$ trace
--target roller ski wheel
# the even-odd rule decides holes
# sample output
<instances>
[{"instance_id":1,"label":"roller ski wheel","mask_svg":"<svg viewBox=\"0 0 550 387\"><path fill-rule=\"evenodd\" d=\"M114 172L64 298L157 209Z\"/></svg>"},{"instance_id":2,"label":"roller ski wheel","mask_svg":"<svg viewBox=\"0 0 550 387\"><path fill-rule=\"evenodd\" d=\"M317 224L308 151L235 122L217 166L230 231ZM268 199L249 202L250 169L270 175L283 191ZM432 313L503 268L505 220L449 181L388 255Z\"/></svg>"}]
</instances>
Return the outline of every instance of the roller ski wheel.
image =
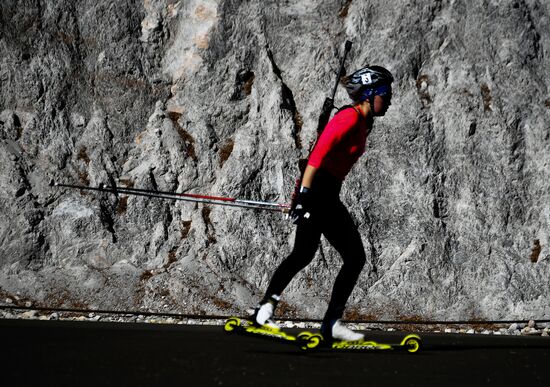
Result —
<instances>
[{"instance_id":1,"label":"roller ski wheel","mask_svg":"<svg viewBox=\"0 0 550 387\"><path fill-rule=\"evenodd\" d=\"M231 317L225 322L224 327L224 331L227 333L232 333L241 325L241 321L240 319L235 317Z\"/></svg>"},{"instance_id":2,"label":"roller ski wheel","mask_svg":"<svg viewBox=\"0 0 550 387\"><path fill-rule=\"evenodd\" d=\"M412 334L410 334L403 339L401 345L404 348L410 353L415 353L421 349L421 340L419 336Z\"/></svg>"},{"instance_id":3,"label":"roller ski wheel","mask_svg":"<svg viewBox=\"0 0 550 387\"><path fill-rule=\"evenodd\" d=\"M297 337L301 344L300 343L300 348L304 350L313 349L317 347L323 342L323 338L322 335L309 332L301 332Z\"/></svg>"}]
</instances>

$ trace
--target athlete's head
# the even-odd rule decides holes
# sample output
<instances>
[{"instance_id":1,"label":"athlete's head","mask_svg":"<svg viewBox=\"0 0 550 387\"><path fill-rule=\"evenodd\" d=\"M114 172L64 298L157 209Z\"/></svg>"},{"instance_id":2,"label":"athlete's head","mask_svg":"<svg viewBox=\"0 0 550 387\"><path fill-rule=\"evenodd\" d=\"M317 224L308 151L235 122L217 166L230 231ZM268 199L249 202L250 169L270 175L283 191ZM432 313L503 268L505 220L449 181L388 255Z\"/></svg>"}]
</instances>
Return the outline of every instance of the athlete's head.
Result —
<instances>
[{"instance_id":1,"label":"athlete's head","mask_svg":"<svg viewBox=\"0 0 550 387\"><path fill-rule=\"evenodd\" d=\"M392 91L391 84L394 79L390 71L380 66L367 66L347 76L343 80L343 81L349 96L354 102L359 103L368 100L374 115L380 116L384 115L391 103Z\"/></svg>"}]
</instances>

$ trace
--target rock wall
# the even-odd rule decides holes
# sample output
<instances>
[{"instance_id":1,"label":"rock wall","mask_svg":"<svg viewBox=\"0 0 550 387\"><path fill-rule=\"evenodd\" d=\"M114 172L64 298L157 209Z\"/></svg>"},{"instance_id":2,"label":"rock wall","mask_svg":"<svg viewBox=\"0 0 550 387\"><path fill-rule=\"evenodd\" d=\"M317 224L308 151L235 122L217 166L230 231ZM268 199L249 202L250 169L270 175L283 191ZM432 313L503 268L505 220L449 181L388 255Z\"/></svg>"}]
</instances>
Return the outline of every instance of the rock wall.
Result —
<instances>
[{"instance_id":1,"label":"rock wall","mask_svg":"<svg viewBox=\"0 0 550 387\"><path fill-rule=\"evenodd\" d=\"M101 183L143 188L288 202L297 172L296 160L307 155L323 100L331 89L345 39L354 41L346 66L351 72L367 63L384 65L396 75L393 103L386 116L377 120L368 141L368 149L348 177L341 194L360 230L369 259L348 305L348 318L501 319L550 317L550 273L550 98L548 75L550 71L550 4L537 0L469 1L296 1L164 0L78 1L8 0L0 4L0 297L45 306L133 309L208 314L242 314L260 298L276 265L291 251L294 227L280 215L248 210L66 190L49 186L52 181L96 186ZM295 279L284 294L280 316L321 318L328 301L331 286L341 262L336 252L323 240L316 260ZM335 104L347 104L345 92L339 88Z\"/></svg>"}]
</instances>

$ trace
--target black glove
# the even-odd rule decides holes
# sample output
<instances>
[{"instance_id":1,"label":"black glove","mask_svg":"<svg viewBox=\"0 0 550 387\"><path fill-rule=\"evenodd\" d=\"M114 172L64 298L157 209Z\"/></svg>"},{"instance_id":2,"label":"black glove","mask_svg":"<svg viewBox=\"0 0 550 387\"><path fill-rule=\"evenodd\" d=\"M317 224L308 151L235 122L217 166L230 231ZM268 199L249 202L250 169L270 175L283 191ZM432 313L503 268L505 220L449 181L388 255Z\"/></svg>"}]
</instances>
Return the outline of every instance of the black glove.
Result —
<instances>
[{"instance_id":1,"label":"black glove","mask_svg":"<svg viewBox=\"0 0 550 387\"><path fill-rule=\"evenodd\" d=\"M294 224L300 224L304 219L308 219L311 215L310 212L311 200L310 195L309 188L305 187L301 187L297 195L289 214Z\"/></svg>"}]
</instances>

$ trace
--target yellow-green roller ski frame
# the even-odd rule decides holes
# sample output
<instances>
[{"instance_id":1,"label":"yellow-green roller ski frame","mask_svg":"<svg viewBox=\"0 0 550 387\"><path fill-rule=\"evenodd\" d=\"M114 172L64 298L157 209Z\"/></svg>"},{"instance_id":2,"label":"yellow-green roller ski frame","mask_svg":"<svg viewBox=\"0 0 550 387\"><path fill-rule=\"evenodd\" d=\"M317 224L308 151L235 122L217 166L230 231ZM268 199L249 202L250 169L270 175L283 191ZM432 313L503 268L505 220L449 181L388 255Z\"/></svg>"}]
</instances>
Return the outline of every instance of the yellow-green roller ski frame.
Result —
<instances>
[{"instance_id":1,"label":"yellow-green roller ski frame","mask_svg":"<svg viewBox=\"0 0 550 387\"><path fill-rule=\"evenodd\" d=\"M251 335L280 340L298 345L303 349L316 347L323 338L319 335L308 332L302 332L296 336L290 334L280 329L276 329L264 326L259 327L249 320L236 317L231 317L224 323L224 331L227 333L234 333Z\"/></svg>"},{"instance_id":2,"label":"yellow-green roller ski frame","mask_svg":"<svg viewBox=\"0 0 550 387\"><path fill-rule=\"evenodd\" d=\"M420 337L415 334L409 334L402 339L400 343L391 344L378 342L370 340L344 341L325 342L322 340L315 344L303 349L328 348L333 350L356 351L401 350L411 353L415 353L420 350L422 342Z\"/></svg>"}]
</instances>

